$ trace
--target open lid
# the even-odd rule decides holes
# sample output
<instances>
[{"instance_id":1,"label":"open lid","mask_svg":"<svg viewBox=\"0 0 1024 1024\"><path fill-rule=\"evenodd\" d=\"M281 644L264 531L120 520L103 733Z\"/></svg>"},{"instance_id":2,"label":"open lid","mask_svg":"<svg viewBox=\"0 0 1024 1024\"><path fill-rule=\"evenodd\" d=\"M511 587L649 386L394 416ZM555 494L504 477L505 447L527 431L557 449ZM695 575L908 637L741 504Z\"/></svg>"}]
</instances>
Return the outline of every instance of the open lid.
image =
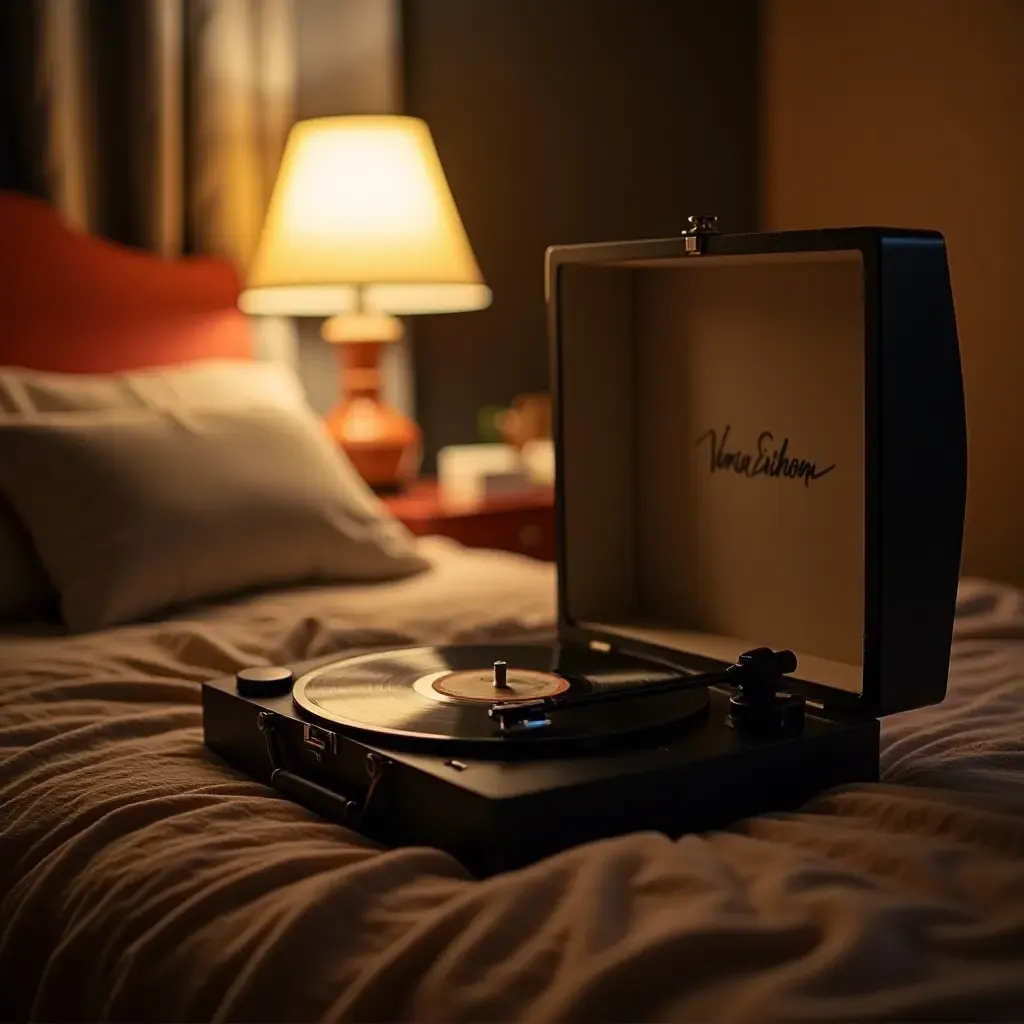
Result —
<instances>
[{"instance_id":1,"label":"open lid","mask_svg":"<svg viewBox=\"0 0 1024 1024\"><path fill-rule=\"evenodd\" d=\"M551 248L547 260L548 316L553 355L560 632L564 639L603 644L701 670L721 668L752 647L792 648L799 664L790 688L815 701L872 717L940 701L945 692L960 559L966 488L966 432L958 342L944 240L938 233L869 228L727 236L699 225L682 238Z\"/></svg>"}]
</instances>

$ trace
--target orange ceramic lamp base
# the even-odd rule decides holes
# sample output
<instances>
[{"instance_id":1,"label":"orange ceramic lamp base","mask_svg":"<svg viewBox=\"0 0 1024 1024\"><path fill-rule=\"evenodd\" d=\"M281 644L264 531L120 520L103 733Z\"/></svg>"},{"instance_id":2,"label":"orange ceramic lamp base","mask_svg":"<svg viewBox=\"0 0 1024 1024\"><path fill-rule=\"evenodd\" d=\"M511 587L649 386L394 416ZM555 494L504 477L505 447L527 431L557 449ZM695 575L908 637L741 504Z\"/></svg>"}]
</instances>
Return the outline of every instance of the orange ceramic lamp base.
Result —
<instances>
[{"instance_id":1,"label":"orange ceramic lamp base","mask_svg":"<svg viewBox=\"0 0 1024 1024\"><path fill-rule=\"evenodd\" d=\"M350 330L338 331L337 320L325 324L324 337L338 345L342 372L342 400L325 418L327 429L371 488L382 493L400 491L416 478L421 460L421 432L415 421L381 399L382 382L380 364L385 345L397 339L397 335L384 340L352 340Z\"/></svg>"}]
</instances>

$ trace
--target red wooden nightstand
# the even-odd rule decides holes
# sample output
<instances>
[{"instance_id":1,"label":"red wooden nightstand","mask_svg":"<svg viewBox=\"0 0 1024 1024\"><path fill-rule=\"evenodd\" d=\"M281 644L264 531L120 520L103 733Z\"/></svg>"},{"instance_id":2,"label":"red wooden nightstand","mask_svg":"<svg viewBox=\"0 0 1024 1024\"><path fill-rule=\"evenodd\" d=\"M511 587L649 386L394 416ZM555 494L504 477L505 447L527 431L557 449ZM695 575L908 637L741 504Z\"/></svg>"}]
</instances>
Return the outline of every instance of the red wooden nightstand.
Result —
<instances>
[{"instance_id":1,"label":"red wooden nightstand","mask_svg":"<svg viewBox=\"0 0 1024 1024\"><path fill-rule=\"evenodd\" d=\"M421 479L405 492L382 499L394 516L400 520L417 536L432 535L446 536L467 546L506 550L549 561L555 560L554 496L551 488L540 488L527 494L489 498L471 505L445 503L441 498L435 480Z\"/></svg>"}]
</instances>

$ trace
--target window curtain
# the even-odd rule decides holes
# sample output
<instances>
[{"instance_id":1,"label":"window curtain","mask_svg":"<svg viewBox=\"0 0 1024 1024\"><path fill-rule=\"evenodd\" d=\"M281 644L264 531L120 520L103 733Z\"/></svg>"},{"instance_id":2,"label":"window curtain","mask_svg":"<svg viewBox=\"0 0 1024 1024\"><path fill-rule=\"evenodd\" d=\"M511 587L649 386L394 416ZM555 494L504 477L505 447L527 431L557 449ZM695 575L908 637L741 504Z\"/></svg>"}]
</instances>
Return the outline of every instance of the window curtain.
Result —
<instances>
[{"instance_id":1,"label":"window curtain","mask_svg":"<svg viewBox=\"0 0 1024 1024\"><path fill-rule=\"evenodd\" d=\"M199 252L230 259L243 275L253 254L286 136L294 118L296 45L295 0L0 0L6 19L8 59L7 86L16 96L14 128L8 132L3 169L6 184L42 195L63 211L67 220L83 230L169 257Z\"/></svg>"}]
</instances>

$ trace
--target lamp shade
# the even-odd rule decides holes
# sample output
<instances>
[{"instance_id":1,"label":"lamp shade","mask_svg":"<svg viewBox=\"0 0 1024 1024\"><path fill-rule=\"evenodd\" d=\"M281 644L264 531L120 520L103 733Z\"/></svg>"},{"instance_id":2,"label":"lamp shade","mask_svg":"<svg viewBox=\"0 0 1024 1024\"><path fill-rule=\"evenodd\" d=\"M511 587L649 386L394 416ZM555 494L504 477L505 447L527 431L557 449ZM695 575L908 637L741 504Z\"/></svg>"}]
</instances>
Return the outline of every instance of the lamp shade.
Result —
<instances>
[{"instance_id":1,"label":"lamp shade","mask_svg":"<svg viewBox=\"0 0 1024 1024\"><path fill-rule=\"evenodd\" d=\"M358 309L395 315L473 310L488 306L492 297L480 273L426 123L416 118L400 116L342 116L299 121L290 133L241 306L248 313L328 316Z\"/></svg>"}]
</instances>

